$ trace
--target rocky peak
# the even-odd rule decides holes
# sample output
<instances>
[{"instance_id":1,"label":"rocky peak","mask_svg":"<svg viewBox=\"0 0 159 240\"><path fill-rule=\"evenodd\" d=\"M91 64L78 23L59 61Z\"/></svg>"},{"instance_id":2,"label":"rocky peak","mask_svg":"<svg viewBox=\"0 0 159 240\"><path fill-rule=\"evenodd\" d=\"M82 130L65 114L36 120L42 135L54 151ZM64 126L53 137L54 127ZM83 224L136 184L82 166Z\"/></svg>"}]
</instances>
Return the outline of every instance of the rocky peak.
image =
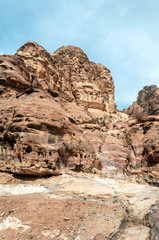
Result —
<instances>
[{"instance_id":1,"label":"rocky peak","mask_svg":"<svg viewBox=\"0 0 159 240\"><path fill-rule=\"evenodd\" d=\"M85 106L88 110L92 111L92 109L96 109L108 112L109 113L114 112L116 109L114 98L114 86L110 72L108 69L100 64L96 64L90 61L85 53L79 48L71 46L66 46L60 48L51 56L57 60L55 64L57 69L59 69L63 74L67 80L71 85L72 92L78 105Z\"/></svg>"},{"instance_id":2,"label":"rocky peak","mask_svg":"<svg viewBox=\"0 0 159 240\"><path fill-rule=\"evenodd\" d=\"M142 108L143 108L144 113L147 115L159 115L159 88L155 85L149 85L151 86L146 86L139 92L137 100L138 105Z\"/></svg>"},{"instance_id":3,"label":"rocky peak","mask_svg":"<svg viewBox=\"0 0 159 240\"><path fill-rule=\"evenodd\" d=\"M135 118L139 118L143 116L155 115L159 115L159 88L155 85L151 85L149 86L145 86L138 94L137 101L132 104L126 111L128 114Z\"/></svg>"},{"instance_id":4,"label":"rocky peak","mask_svg":"<svg viewBox=\"0 0 159 240\"><path fill-rule=\"evenodd\" d=\"M78 47L73 46L69 45L70 46L63 46L56 50L52 55L53 58L57 59L57 60L62 62L65 63L66 63L67 61L68 65L72 63L70 62L74 63L81 64L86 62L89 63L89 60L87 56L84 52L83 50Z\"/></svg>"},{"instance_id":5,"label":"rocky peak","mask_svg":"<svg viewBox=\"0 0 159 240\"><path fill-rule=\"evenodd\" d=\"M74 101L80 106L86 107L89 110L96 109L110 113L116 111L116 107L114 99L114 86L113 82L112 77L109 70L105 67L100 64L95 63L90 61L87 56L80 48L72 46L65 46L60 48L51 55L42 47L36 43L32 42L28 42L20 48L15 55L16 56L23 59L28 70L29 70L32 80L32 84L34 87L49 91L54 95L60 96L60 97L70 102Z\"/></svg>"}]
</instances>

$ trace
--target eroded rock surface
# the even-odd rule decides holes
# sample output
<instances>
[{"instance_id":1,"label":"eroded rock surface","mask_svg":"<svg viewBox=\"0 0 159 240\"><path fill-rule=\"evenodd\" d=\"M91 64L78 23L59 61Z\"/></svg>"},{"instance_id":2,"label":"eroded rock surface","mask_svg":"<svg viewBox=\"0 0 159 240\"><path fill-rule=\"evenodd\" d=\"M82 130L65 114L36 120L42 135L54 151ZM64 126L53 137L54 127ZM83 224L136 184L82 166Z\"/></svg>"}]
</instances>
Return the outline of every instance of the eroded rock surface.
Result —
<instances>
[{"instance_id":1,"label":"eroded rock surface","mask_svg":"<svg viewBox=\"0 0 159 240\"><path fill-rule=\"evenodd\" d=\"M95 167L100 168L100 165L93 148L83 136L76 125L71 124L66 112L62 108L59 103L54 100L50 95L44 92L35 92L29 95L25 94L18 98L6 99L6 98L1 101L1 133L0 137L1 145L0 152L1 150L1 157L0 161L1 171L12 172L17 174L43 175L55 175L59 174L62 167L68 167L74 170L81 170L85 168L91 168Z\"/></svg>"},{"instance_id":2,"label":"eroded rock surface","mask_svg":"<svg viewBox=\"0 0 159 240\"><path fill-rule=\"evenodd\" d=\"M157 205L152 205L152 206L148 213L146 214L145 219L145 223L150 229L150 233L149 231L150 237L150 239L154 240L158 240L159 238L159 204L155 204Z\"/></svg>"},{"instance_id":3,"label":"eroded rock surface","mask_svg":"<svg viewBox=\"0 0 159 240\"><path fill-rule=\"evenodd\" d=\"M104 110L107 112L114 112L116 109L114 98L114 86L110 72L108 69L100 64L97 64L93 62L90 62L88 58L84 52L79 48L71 46L65 46L67 47L62 47L57 50L54 54L52 54L53 59L56 59L57 61L55 64L57 69L62 72L65 77L66 77L67 81L71 83L72 93L78 105L81 105L87 108L93 115L93 109Z\"/></svg>"},{"instance_id":4,"label":"eroded rock surface","mask_svg":"<svg viewBox=\"0 0 159 240\"><path fill-rule=\"evenodd\" d=\"M104 66L90 61L87 56L80 48L71 46L65 46L60 48L51 55L45 49L34 42L28 42L18 50L14 56L8 55L0 56L0 92L1 96L0 109L0 171L24 175L35 175L39 176L50 175L59 175L64 167L72 170L99 173L100 169L105 176L112 176L125 177L131 174L150 183L158 185L159 159L159 144L158 89L155 85L145 87L139 94L138 100L126 112L121 112L117 110L114 98L114 85L110 71Z\"/></svg>"},{"instance_id":5,"label":"eroded rock surface","mask_svg":"<svg viewBox=\"0 0 159 240\"><path fill-rule=\"evenodd\" d=\"M98 109L103 118L108 114L115 111L114 92L114 87L110 73L106 68L101 65L90 62L84 52L80 49L72 46L59 48L52 56L43 48L34 42L28 42L18 50L15 56L1 56L1 70L0 74L1 78L1 134L0 138L1 144L1 157L0 165L1 171L11 172L18 174L44 175L59 174L62 167L67 167L73 170L84 170L89 171L93 168L101 169L101 164L93 147L84 136L81 130L77 125L78 122L92 122L92 116L87 109ZM79 79L76 78L78 74Z\"/></svg>"},{"instance_id":6,"label":"eroded rock surface","mask_svg":"<svg viewBox=\"0 0 159 240\"><path fill-rule=\"evenodd\" d=\"M21 93L27 89L31 87L30 80L30 76L27 68L25 65L23 60L15 56L7 55L2 55L4 56L0 56L0 92L1 98L4 97L8 97L14 96L18 93Z\"/></svg>"},{"instance_id":7,"label":"eroded rock surface","mask_svg":"<svg viewBox=\"0 0 159 240\"><path fill-rule=\"evenodd\" d=\"M159 89L156 85L152 85L150 86L146 86L139 92L138 96L137 101L132 104L126 111L129 114L135 118L139 118L142 116L155 115L159 115Z\"/></svg>"},{"instance_id":8,"label":"eroded rock surface","mask_svg":"<svg viewBox=\"0 0 159 240\"><path fill-rule=\"evenodd\" d=\"M40 239L44 240L48 239L71 240L102 240L106 239L113 240L125 239L130 240L145 240L149 239L158 240L158 214L159 192L157 187L146 185L148 184L139 184L135 182L109 178L101 178L96 175L87 173L77 173L70 171L65 171L64 175L47 178L16 178L16 183L14 177L10 174L0 173L0 183L4 181L4 175L6 175L7 185L0 184L0 238L9 240L18 238L22 240L29 239Z\"/></svg>"}]
</instances>

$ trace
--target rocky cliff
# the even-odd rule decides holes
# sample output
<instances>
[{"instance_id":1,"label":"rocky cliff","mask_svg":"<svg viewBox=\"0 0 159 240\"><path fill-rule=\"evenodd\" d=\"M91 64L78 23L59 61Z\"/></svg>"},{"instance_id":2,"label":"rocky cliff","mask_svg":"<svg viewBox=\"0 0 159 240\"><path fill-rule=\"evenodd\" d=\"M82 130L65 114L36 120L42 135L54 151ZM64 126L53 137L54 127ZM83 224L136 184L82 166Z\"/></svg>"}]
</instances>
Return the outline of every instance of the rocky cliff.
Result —
<instances>
[{"instance_id":1,"label":"rocky cliff","mask_svg":"<svg viewBox=\"0 0 159 240\"><path fill-rule=\"evenodd\" d=\"M152 85L150 86L146 86L139 92L138 96L137 101L132 104L125 112L132 116L134 118L139 118L142 116L155 115L159 115L159 87L158 89L156 85Z\"/></svg>"},{"instance_id":2,"label":"rocky cliff","mask_svg":"<svg viewBox=\"0 0 159 240\"><path fill-rule=\"evenodd\" d=\"M138 100L125 112L118 111L114 100L114 85L110 71L102 65L91 62L83 51L79 48L71 46L61 47L51 55L45 49L34 42L28 42L17 51L15 55L6 55L0 56L0 92L1 96L0 109L0 170L6 172L24 175L36 175L40 176L51 175L59 175L64 167L75 171L100 172L108 176L114 176L118 175L123 176L131 173L141 175L156 182L158 173L159 149L158 89L156 86L145 87L139 94ZM140 117L138 118L135 112L138 108L140 112Z\"/></svg>"}]
</instances>

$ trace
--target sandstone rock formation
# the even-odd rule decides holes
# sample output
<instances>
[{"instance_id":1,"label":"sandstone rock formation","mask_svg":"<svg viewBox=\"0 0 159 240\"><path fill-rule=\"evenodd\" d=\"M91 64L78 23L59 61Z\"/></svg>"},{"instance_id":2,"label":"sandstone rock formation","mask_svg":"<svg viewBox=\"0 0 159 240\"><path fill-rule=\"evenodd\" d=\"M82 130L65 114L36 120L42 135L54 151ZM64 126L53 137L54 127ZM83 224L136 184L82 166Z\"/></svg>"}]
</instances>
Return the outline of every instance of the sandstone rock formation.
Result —
<instances>
[{"instance_id":1,"label":"sandstone rock formation","mask_svg":"<svg viewBox=\"0 0 159 240\"><path fill-rule=\"evenodd\" d=\"M51 55L45 49L34 42L28 42L18 50L14 56L8 55L0 56L0 92L1 96L0 109L0 171L9 172L17 174L42 176L47 175L57 175L61 173L62 168L68 168L77 171L98 172L99 169L108 176L117 175L123 176L129 173L142 175L150 181L157 181L158 175L159 151L159 120L158 115L159 107L158 88L155 86L146 86L139 94L138 100L124 112L117 111L114 96L114 84L109 70L103 66L90 61L84 52L79 48L71 46L61 47Z\"/></svg>"},{"instance_id":2,"label":"sandstone rock formation","mask_svg":"<svg viewBox=\"0 0 159 240\"><path fill-rule=\"evenodd\" d=\"M138 96L137 101L132 104L125 112L132 116L134 118L139 118L143 116L154 115L159 115L159 89L156 85L152 85L150 86L146 86L139 92Z\"/></svg>"},{"instance_id":3,"label":"sandstone rock formation","mask_svg":"<svg viewBox=\"0 0 159 240\"><path fill-rule=\"evenodd\" d=\"M1 130L1 134L0 138L1 144L1 152L0 167L1 171L5 171L19 174L44 175L59 174L62 166L75 170L85 170L89 171L94 167L100 169L101 165L93 148L89 142L85 139L83 134L77 126L76 122L67 111L66 104L72 101L76 106L73 94L71 90L71 85L61 72L56 70L54 59L43 48L32 42L29 42L17 51L16 56L1 56L1 70L0 74L1 78ZM79 114L83 111L80 109Z\"/></svg>"},{"instance_id":4,"label":"sandstone rock formation","mask_svg":"<svg viewBox=\"0 0 159 240\"><path fill-rule=\"evenodd\" d=\"M129 146L129 150L131 148L129 160L131 167L143 167L141 173L147 180L151 182L155 181L158 186L159 180L159 115L159 89L155 84L150 86L146 86L139 92L138 97L136 102L135 102L126 110L124 112L129 114L132 118L137 119L135 124L131 128L131 129L127 131L126 138Z\"/></svg>"},{"instance_id":5,"label":"sandstone rock formation","mask_svg":"<svg viewBox=\"0 0 159 240\"><path fill-rule=\"evenodd\" d=\"M2 55L4 56L0 56L0 92L1 98L13 96L16 96L17 93L21 93L25 91L27 89L31 87L30 80L30 76L28 70L23 61L23 60L14 56L8 55Z\"/></svg>"},{"instance_id":6,"label":"sandstone rock formation","mask_svg":"<svg viewBox=\"0 0 159 240\"><path fill-rule=\"evenodd\" d=\"M76 126L72 125L67 116L67 113L63 110L58 102L54 101L50 95L41 91L30 94L24 94L17 98L12 97L8 99L2 99L0 104L1 108L1 133L0 137L1 147L1 157L0 161L1 171L6 171L21 174L41 175L58 174L62 164L65 168L68 164L70 168L79 170L83 168L95 167L100 168L97 158L93 149Z\"/></svg>"}]
</instances>

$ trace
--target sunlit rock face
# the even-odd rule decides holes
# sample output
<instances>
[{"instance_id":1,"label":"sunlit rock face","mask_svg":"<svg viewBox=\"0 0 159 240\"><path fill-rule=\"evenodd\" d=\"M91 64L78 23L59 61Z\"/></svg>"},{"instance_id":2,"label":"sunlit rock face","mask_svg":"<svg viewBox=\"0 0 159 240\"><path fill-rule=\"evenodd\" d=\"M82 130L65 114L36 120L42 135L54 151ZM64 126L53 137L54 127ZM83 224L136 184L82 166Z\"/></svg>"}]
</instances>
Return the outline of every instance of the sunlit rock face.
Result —
<instances>
[{"instance_id":1,"label":"sunlit rock face","mask_svg":"<svg viewBox=\"0 0 159 240\"><path fill-rule=\"evenodd\" d=\"M128 114L136 118L139 118L143 116L156 115L158 116L159 114L159 89L156 85L152 85L150 86L146 86L139 92L138 96L137 101L132 104L126 111Z\"/></svg>"},{"instance_id":2,"label":"sunlit rock face","mask_svg":"<svg viewBox=\"0 0 159 240\"><path fill-rule=\"evenodd\" d=\"M68 82L70 82L72 88L72 92L78 105L82 105L89 109L98 109L103 111L112 112L116 110L115 106L114 95L114 86L110 72L108 69L100 64L96 64L90 61L84 52L79 48L71 46L65 46L67 47L62 47L55 52L52 57L57 60L56 66L63 74L66 78Z\"/></svg>"},{"instance_id":3,"label":"sunlit rock face","mask_svg":"<svg viewBox=\"0 0 159 240\"><path fill-rule=\"evenodd\" d=\"M79 48L71 46L62 47L55 52L54 54L50 55L45 49L41 47L37 44L33 42L28 42L17 51L16 55L24 60L25 64L29 70L34 85L43 89L51 91L55 95L59 95L60 97L69 101L76 101L77 105L82 105L88 108L98 109L101 110L105 110L108 112L113 112L116 110L114 98L114 86L110 72L108 69L100 64L96 64L90 61L84 52Z\"/></svg>"},{"instance_id":4,"label":"sunlit rock face","mask_svg":"<svg viewBox=\"0 0 159 240\"><path fill-rule=\"evenodd\" d=\"M31 86L30 81L30 76L27 68L25 65L23 60L14 56L10 55L2 55L4 56L0 56L0 93L1 98L4 97L9 97L17 94L18 91L20 93L27 89Z\"/></svg>"},{"instance_id":5,"label":"sunlit rock face","mask_svg":"<svg viewBox=\"0 0 159 240\"><path fill-rule=\"evenodd\" d=\"M100 169L106 176L124 176L131 173L137 169L145 167L147 172L153 173L153 179L156 179L156 174L158 167L159 145L158 132L159 128L158 109L158 88L154 86L145 87L139 94L138 100L129 109L124 112L117 111L114 96L114 84L109 70L104 66L90 61L87 56L80 48L71 46L65 46L60 48L51 55L45 49L34 42L28 42L19 49L14 56L6 55L0 56L0 92L1 96L0 107L0 171L26 175L36 175L40 176L61 174L63 167L76 171L98 172Z\"/></svg>"},{"instance_id":6,"label":"sunlit rock face","mask_svg":"<svg viewBox=\"0 0 159 240\"><path fill-rule=\"evenodd\" d=\"M1 70L0 74L1 78L1 94L2 100L0 104L1 112L1 135L0 140L1 144L0 155L1 153L0 166L1 171L4 171L27 175L55 175L59 174L63 166L73 170L83 170L89 171L93 168L101 169L101 165L95 150L82 133L76 123L76 119L71 118L81 113L86 116L81 119L86 118L89 122L91 118L87 113L83 113L83 109L79 109L78 104L72 89L72 84L59 60L55 57L52 57L44 48L33 42L28 42L18 50L15 56L1 56L0 66Z\"/></svg>"}]
</instances>

